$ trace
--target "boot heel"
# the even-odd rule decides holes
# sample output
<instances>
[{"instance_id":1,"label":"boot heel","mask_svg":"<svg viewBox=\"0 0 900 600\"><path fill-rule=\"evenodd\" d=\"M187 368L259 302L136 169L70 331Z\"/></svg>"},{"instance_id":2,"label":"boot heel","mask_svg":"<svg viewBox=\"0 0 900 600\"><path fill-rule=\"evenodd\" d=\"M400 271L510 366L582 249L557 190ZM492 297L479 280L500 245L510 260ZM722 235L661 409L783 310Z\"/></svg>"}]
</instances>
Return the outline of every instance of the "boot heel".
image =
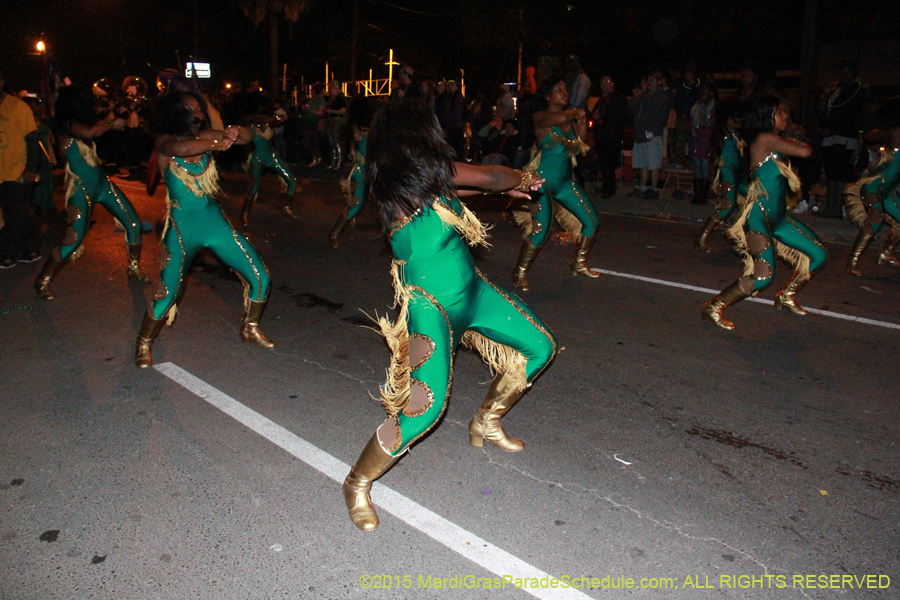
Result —
<instances>
[{"instance_id":1,"label":"boot heel","mask_svg":"<svg viewBox=\"0 0 900 600\"><path fill-rule=\"evenodd\" d=\"M483 447L483 438L479 435L474 434L470 433L469 436L470 445L474 447Z\"/></svg>"}]
</instances>

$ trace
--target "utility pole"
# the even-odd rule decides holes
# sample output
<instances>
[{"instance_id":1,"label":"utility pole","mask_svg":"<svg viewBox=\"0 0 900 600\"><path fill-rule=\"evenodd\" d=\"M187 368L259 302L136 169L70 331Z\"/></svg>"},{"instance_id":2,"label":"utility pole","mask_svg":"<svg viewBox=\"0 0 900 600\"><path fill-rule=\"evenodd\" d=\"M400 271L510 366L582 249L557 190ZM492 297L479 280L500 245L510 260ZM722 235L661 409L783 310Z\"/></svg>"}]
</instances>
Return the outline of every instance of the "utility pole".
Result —
<instances>
[{"instance_id":1,"label":"utility pole","mask_svg":"<svg viewBox=\"0 0 900 600\"><path fill-rule=\"evenodd\" d=\"M812 99L811 94L812 84L815 77L817 52L817 46L816 37L819 0L806 0L806 4L804 24L804 34L802 50L800 85L801 89L800 110L800 122L803 126L808 127L806 120Z\"/></svg>"},{"instance_id":2,"label":"utility pole","mask_svg":"<svg viewBox=\"0 0 900 600\"><path fill-rule=\"evenodd\" d=\"M352 36L351 50L350 81L356 81L357 53L359 14L359 4L358 0L354 0L354 10Z\"/></svg>"}]
</instances>

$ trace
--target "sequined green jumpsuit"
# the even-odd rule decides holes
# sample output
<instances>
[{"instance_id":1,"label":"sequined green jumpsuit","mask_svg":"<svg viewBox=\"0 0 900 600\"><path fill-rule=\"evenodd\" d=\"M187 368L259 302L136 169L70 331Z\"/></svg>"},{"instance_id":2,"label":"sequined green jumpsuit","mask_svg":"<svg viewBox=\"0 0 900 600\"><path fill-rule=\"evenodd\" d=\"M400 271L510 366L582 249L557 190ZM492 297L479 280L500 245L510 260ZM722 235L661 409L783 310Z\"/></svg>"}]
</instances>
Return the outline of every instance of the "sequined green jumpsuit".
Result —
<instances>
[{"instance_id":1,"label":"sequined green jumpsuit","mask_svg":"<svg viewBox=\"0 0 900 600\"><path fill-rule=\"evenodd\" d=\"M245 237L235 230L225 216L214 194L217 187L216 165L210 153L205 153L198 162L189 162L179 157L173 157L164 174L164 180L168 190L166 226L163 237L161 282L151 308L153 318L162 319L175 305L183 290L185 275L196 253L203 249L209 249L224 263L236 272L245 284L246 299L257 302L266 301L269 292L270 278L262 259Z\"/></svg>"},{"instance_id":2,"label":"sequined green jumpsuit","mask_svg":"<svg viewBox=\"0 0 900 600\"><path fill-rule=\"evenodd\" d=\"M59 262L65 262L82 243L89 226L94 205L99 204L108 210L124 228L127 245L141 244L141 229L139 217L130 201L107 176L102 169L93 143L72 138L64 151L67 164L67 176L69 181L66 194L69 228L59 248Z\"/></svg>"},{"instance_id":3,"label":"sequined green jumpsuit","mask_svg":"<svg viewBox=\"0 0 900 600\"><path fill-rule=\"evenodd\" d=\"M265 169L272 169L286 186L286 194L291 198L296 190L296 182L292 173L283 158L279 156L270 143L272 131L267 125L252 125L251 129L253 133L253 145L254 149L249 159L250 189L249 194L253 201L257 199L261 184L263 174Z\"/></svg>"},{"instance_id":4,"label":"sequined green jumpsuit","mask_svg":"<svg viewBox=\"0 0 900 600\"><path fill-rule=\"evenodd\" d=\"M744 165L740 147L741 143L734 133L729 133L721 149L716 180L716 191L719 198L716 210L719 223L726 220L732 215L737 205L738 195L746 196L748 183L747 170Z\"/></svg>"},{"instance_id":5,"label":"sequined green jumpsuit","mask_svg":"<svg viewBox=\"0 0 900 600\"><path fill-rule=\"evenodd\" d=\"M557 203L580 222L580 234L585 238L594 238L600 220L589 197L573 178L573 160L580 148L580 141L574 130L566 133L558 126L553 126L539 145L540 161L537 172L545 181L539 193L538 210L533 216L529 239L533 247L540 248L547 240L553 215L553 201ZM569 224L563 222L564 227L569 228Z\"/></svg>"},{"instance_id":6,"label":"sequined green jumpsuit","mask_svg":"<svg viewBox=\"0 0 900 600\"><path fill-rule=\"evenodd\" d=\"M439 214L439 208L446 215L471 215L456 198L447 199L434 200L434 207L426 205L410 217L391 225L390 241L395 267L395 286L403 304L397 325L410 340L417 338L426 342L431 351L417 364L411 364L401 351L395 351L392 368L401 367L400 379L408 378L411 386L421 386L427 394L427 404L412 414L405 409L393 415L398 433L396 444L387 450L395 457L429 430L444 412L452 381L452 365L457 346L462 342L485 354L485 350L511 351L518 358L524 357L524 385L529 385L549 363L556 351L557 339L534 313L517 297L493 284L476 268L464 237Z\"/></svg>"},{"instance_id":7,"label":"sequined green jumpsuit","mask_svg":"<svg viewBox=\"0 0 900 600\"><path fill-rule=\"evenodd\" d=\"M364 193L365 165L365 159L367 144L367 136L363 136L356 144L356 151L354 164L348 179L350 196L348 198L348 202L354 202L348 206L347 216L347 220L353 220L363 210L365 197Z\"/></svg>"},{"instance_id":8,"label":"sequined green jumpsuit","mask_svg":"<svg viewBox=\"0 0 900 600\"><path fill-rule=\"evenodd\" d=\"M883 149L880 153L875 167L857 183L849 185L845 191L846 204L850 218L860 229L848 259L847 270L856 275L862 274L857 265L859 258L882 227L886 219L890 221L891 229L887 235L878 259L878 264L889 264L900 267L900 262L891 254L900 241L900 193L896 190L900 182L900 149L887 150Z\"/></svg>"},{"instance_id":9,"label":"sequined green jumpsuit","mask_svg":"<svg viewBox=\"0 0 900 600\"><path fill-rule=\"evenodd\" d=\"M754 265L748 264L744 270L754 272L752 293L755 294L771 284L776 270L776 251L800 270L799 275L807 280L823 266L828 258L828 253L818 236L808 227L788 214L786 200L789 190L789 181L785 173L789 172L789 166L779 154L773 152L762 161L750 175L750 187L744 212L729 233L742 226L744 238L753 234L763 235L767 241L761 253L748 253ZM759 261L763 261L767 267L760 269ZM747 246L739 243L739 248Z\"/></svg>"}]
</instances>

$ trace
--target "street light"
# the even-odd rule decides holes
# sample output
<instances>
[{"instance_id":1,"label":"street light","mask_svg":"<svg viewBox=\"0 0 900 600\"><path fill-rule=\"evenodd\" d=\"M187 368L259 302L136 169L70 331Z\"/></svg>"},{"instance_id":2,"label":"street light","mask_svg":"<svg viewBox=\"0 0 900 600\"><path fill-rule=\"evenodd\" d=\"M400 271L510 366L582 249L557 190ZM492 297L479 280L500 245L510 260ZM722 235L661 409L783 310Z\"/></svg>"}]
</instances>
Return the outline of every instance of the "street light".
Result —
<instances>
[{"instance_id":1,"label":"street light","mask_svg":"<svg viewBox=\"0 0 900 600\"><path fill-rule=\"evenodd\" d=\"M43 41L41 40L37 42L36 47L37 51L42 53L45 49L45 45Z\"/></svg>"}]
</instances>

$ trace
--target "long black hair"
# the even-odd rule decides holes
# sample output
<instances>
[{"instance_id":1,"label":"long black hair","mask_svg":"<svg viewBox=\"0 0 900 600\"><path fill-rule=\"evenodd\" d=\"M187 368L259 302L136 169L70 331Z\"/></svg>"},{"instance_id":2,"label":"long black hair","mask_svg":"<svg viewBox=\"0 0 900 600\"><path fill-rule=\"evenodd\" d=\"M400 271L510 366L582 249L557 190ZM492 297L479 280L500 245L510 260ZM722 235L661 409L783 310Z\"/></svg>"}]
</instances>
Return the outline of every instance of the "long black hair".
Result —
<instances>
[{"instance_id":1,"label":"long black hair","mask_svg":"<svg viewBox=\"0 0 900 600\"><path fill-rule=\"evenodd\" d=\"M782 102L782 99L776 96L766 95L761 95L752 98L748 108L744 117L742 128L745 141L749 145L753 144L760 134L773 132L775 127L774 114Z\"/></svg>"},{"instance_id":2,"label":"long black hair","mask_svg":"<svg viewBox=\"0 0 900 600\"><path fill-rule=\"evenodd\" d=\"M192 97L197 101L203 113L207 115L207 105L202 96L192 91L172 91L164 95L157 104L153 122L153 132L157 135L164 135L191 136L195 134L197 124L193 121L194 116L184 104L187 97Z\"/></svg>"},{"instance_id":3,"label":"long black hair","mask_svg":"<svg viewBox=\"0 0 900 600\"><path fill-rule=\"evenodd\" d=\"M53 128L57 133L67 137L72 137L71 127L74 122L90 127L96 124L100 118L95 109L94 99L90 91L83 86L75 85L70 85L60 88L55 105L55 115L53 121Z\"/></svg>"},{"instance_id":4,"label":"long black hair","mask_svg":"<svg viewBox=\"0 0 900 600\"><path fill-rule=\"evenodd\" d=\"M376 113L369 130L366 160L366 195L376 201L385 231L395 219L403 215L410 215L439 196L455 195L453 150L447 142L433 112L420 98L404 98L389 102Z\"/></svg>"}]
</instances>

